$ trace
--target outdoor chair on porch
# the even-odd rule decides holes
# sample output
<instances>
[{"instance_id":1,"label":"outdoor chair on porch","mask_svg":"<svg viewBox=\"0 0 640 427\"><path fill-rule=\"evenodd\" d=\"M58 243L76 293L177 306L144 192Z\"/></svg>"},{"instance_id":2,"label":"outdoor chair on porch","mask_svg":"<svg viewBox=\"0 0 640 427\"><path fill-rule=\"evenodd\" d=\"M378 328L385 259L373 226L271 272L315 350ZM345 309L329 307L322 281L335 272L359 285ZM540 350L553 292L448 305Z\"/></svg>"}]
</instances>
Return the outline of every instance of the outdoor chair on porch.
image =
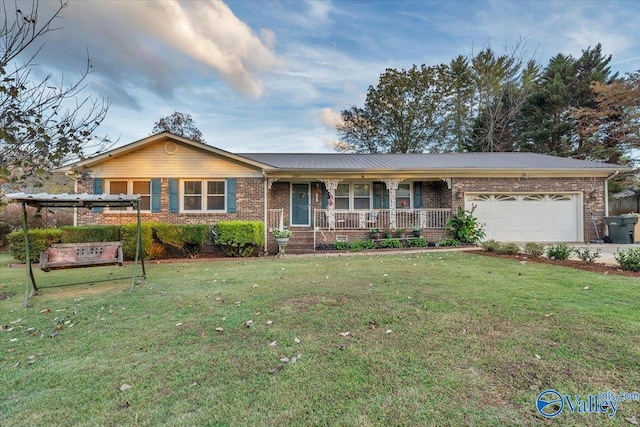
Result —
<instances>
[{"instance_id":1,"label":"outdoor chair on porch","mask_svg":"<svg viewBox=\"0 0 640 427\"><path fill-rule=\"evenodd\" d=\"M369 228L377 228L378 216L379 212L377 211L370 211L369 214L367 221L367 224Z\"/></svg>"}]
</instances>

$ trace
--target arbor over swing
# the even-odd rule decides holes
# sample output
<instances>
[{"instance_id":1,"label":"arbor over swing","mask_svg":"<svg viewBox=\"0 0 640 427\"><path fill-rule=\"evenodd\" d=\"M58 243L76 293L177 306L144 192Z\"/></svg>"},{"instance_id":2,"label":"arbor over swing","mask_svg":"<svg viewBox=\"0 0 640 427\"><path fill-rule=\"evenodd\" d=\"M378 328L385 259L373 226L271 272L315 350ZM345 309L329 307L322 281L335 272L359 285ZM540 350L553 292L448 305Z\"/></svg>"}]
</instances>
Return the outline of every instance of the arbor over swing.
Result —
<instances>
[{"instance_id":1,"label":"arbor over swing","mask_svg":"<svg viewBox=\"0 0 640 427\"><path fill-rule=\"evenodd\" d=\"M120 195L58 194L49 194L43 193L37 194L15 193L5 196L11 201L22 204L22 219L25 247L25 255L27 275L24 307L27 307L31 291L37 294L38 288L30 260L30 247L28 234L27 205L38 209L59 207L68 208L83 208L87 209L109 207L130 207L137 210L137 230L135 258L131 280L130 291L132 293L136 277L137 263L141 261L142 273L142 279L147 278L144 263L144 256L140 257L141 241L140 195ZM75 266L80 267L87 267L105 265L100 262L84 262Z\"/></svg>"}]
</instances>

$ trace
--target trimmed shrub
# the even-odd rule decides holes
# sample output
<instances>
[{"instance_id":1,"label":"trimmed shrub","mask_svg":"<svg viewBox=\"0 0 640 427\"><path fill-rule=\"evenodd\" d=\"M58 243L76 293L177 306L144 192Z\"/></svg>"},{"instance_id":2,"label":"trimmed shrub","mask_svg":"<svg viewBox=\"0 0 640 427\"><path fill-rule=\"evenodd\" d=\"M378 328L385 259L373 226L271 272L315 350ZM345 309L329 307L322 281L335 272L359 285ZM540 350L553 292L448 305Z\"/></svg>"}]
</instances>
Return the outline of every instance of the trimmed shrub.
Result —
<instances>
[{"instance_id":1,"label":"trimmed shrub","mask_svg":"<svg viewBox=\"0 0 640 427\"><path fill-rule=\"evenodd\" d=\"M39 262L40 251L48 248L52 244L61 242L61 229L32 229L28 231L28 236L30 245L30 258L31 262ZM24 232L20 230L12 232L7 235L7 239L9 243L9 249L14 259L25 263L25 253Z\"/></svg>"},{"instance_id":2,"label":"trimmed shrub","mask_svg":"<svg viewBox=\"0 0 640 427\"><path fill-rule=\"evenodd\" d=\"M62 230L61 239L62 243L91 242L100 242L121 241L121 227L105 225L106 226L80 226L76 227L72 226L67 226L60 229Z\"/></svg>"},{"instance_id":3,"label":"trimmed shrub","mask_svg":"<svg viewBox=\"0 0 640 427\"><path fill-rule=\"evenodd\" d=\"M488 252L497 252L498 250L502 245L502 243L498 241L491 239L492 240L488 240L481 243L481 247L485 249Z\"/></svg>"},{"instance_id":4,"label":"trimmed shrub","mask_svg":"<svg viewBox=\"0 0 640 427\"><path fill-rule=\"evenodd\" d=\"M418 237L418 238L408 240L408 246L411 247L427 247L428 243L426 239L422 237Z\"/></svg>"},{"instance_id":5,"label":"trimmed shrub","mask_svg":"<svg viewBox=\"0 0 640 427\"><path fill-rule=\"evenodd\" d=\"M403 248L402 244L399 240L395 239L386 239L378 242L378 247L381 248Z\"/></svg>"},{"instance_id":6,"label":"trimmed shrub","mask_svg":"<svg viewBox=\"0 0 640 427\"><path fill-rule=\"evenodd\" d=\"M191 258L196 258L202 250L209 236L209 227L206 225L177 225L161 223L154 224L154 235L157 240L163 244L176 248L183 251Z\"/></svg>"},{"instance_id":7,"label":"trimmed shrub","mask_svg":"<svg viewBox=\"0 0 640 427\"><path fill-rule=\"evenodd\" d=\"M440 246L447 247L460 246L461 244L461 242L459 240L451 238L447 239L444 239L438 242L439 247Z\"/></svg>"},{"instance_id":8,"label":"trimmed shrub","mask_svg":"<svg viewBox=\"0 0 640 427\"><path fill-rule=\"evenodd\" d=\"M250 256L257 250L264 245L264 224L259 221L251 221L233 220L231 221L220 221L215 225L214 230L216 236L215 240L215 244L219 245L228 256L237 257L246 257Z\"/></svg>"},{"instance_id":9,"label":"trimmed shrub","mask_svg":"<svg viewBox=\"0 0 640 427\"><path fill-rule=\"evenodd\" d=\"M561 243L555 246L553 245L549 246L546 251L548 258L552 260L567 260L570 256L573 250L565 243Z\"/></svg>"},{"instance_id":10,"label":"trimmed shrub","mask_svg":"<svg viewBox=\"0 0 640 427\"><path fill-rule=\"evenodd\" d=\"M630 248L626 250L622 250L618 249L614 255L615 259L620 265L622 270L636 272L640 271L640 248Z\"/></svg>"},{"instance_id":11,"label":"trimmed shrub","mask_svg":"<svg viewBox=\"0 0 640 427\"><path fill-rule=\"evenodd\" d=\"M349 242L343 241L336 241L334 244L335 251L336 250L341 250L341 251L350 249L350 245Z\"/></svg>"},{"instance_id":12,"label":"trimmed shrub","mask_svg":"<svg viewBox=\"0 0 640 427\"><path fill-rule=\"evenodd\" d=\"M130 224L125 224L121 226L121 230L123 253L126 259L131 260L135 259L137 230L137 223L132 223ZM150 222L143 222L141 225L141 238L142 244L140 257L144 256L146 258L153 260L151 250L153 242L153 228L158 223Z\"/></svg>"},{"instance_id":13,"label":"trimmed shrub","mask_svg":"<svg viewBox=\"0 0 640 427\"><path fill-rule=\"evenodd\" d=\"M601 250L599 248L592 252L590 248L586 247L581 247L579 248L574 248L573 251L580 260L588 264L593 264L596 259L600 257Z\"/></svg>"},{"instance_id":14,"label":"trimmed shrub","mask_svg":"<svg viewBox=\"0 0 640 427\"><path fill-rule=\"evenodd\" d=\"M496 249L496 253L503 255L515 255L520 253L520 246L513 242L508 242L510 243L500 244Z\"/></svg>"},{"instance_id":15,"label":"trimmed shrub","mask_svg":"<svg viewBox=\"0 0 640 427\"><path fill-rule=\"evenodd\" d=\"M544 253L544 246L540 244L533 242L527 242L524 248L524 253L528 256L534 258L540 258Z\"/></svg>"}]
</instances>

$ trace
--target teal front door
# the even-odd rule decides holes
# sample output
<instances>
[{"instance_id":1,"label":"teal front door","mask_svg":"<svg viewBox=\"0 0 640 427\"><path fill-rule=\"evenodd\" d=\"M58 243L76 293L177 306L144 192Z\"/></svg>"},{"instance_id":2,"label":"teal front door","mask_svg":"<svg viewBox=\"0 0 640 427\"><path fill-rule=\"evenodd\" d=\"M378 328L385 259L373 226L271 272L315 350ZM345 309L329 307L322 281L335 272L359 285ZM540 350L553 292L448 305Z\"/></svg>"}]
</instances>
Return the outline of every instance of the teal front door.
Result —
<instances>
[{"instance_id":1,"label":"teal front door","mask_svg":"<svg viewBox=\"0 0 640 427\"><path fill-rule=\"evenodd\" d=\"M310 209L309 184L292 184L291 216L291 225L306 226L310 226Z\"/></svg>"}]
</instances>

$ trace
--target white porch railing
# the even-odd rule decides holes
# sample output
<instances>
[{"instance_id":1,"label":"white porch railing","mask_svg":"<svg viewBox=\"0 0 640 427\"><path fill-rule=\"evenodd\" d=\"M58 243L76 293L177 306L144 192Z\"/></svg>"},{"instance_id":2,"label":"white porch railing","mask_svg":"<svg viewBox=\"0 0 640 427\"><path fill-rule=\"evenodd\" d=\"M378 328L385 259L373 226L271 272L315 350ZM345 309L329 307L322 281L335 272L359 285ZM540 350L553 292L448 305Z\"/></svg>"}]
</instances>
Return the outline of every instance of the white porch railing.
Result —
<instances>
[{"instance_id":1,"label":"white porch railing","mask_svg":"<svg viewBox=\"0 0 640 427\"><path fill-rule=\"evenodd\" d=\"M284 226L284 209L268 209L268 221L267 228L269 232L273 231L275 229L283 230Z\"/></svg>"},{"instance_id":2,"label":"white porch railing","mask_svg":"<svg viewBox=\"0 0 640 427\"><path fill-rule=\"evenodd\" d=\"M316 209L314 212L314 224L317 229L333 229L340 230L377 228L382 229L390 227L390 209L383 209L368 211L348 211L334 210L334 215L333 222L327 209ZM396 228L401 228L410 229L417 227L424 229L428 228L437 229L444 229L447 221L451 216L451 209L447 208L440 209L396 209Z\"/></svg>"}]
</instances>

